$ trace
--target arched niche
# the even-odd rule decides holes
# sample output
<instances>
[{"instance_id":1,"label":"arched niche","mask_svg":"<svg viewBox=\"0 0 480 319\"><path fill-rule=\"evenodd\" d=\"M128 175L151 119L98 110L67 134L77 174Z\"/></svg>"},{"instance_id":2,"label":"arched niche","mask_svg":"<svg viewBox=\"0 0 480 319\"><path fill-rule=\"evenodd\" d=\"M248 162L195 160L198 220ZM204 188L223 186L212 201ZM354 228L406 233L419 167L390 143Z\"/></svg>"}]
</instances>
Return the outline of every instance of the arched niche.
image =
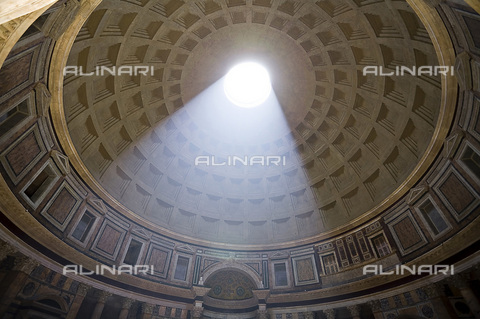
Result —
<instances>
[{"instance_id":1,"label":"arched niche","mask_svg":"<svg viewBox=\"0 0 480 319\"><path fill-rule=\"evenodd\" d=\"M59 296L53 295L46 295L40 297L35 300L26 300L22 303L21 307L22 309L19 315L20 318L43 318L47 319L52 318L65 318L68 311L68 306L65 300Z\"/></svg>"},{"instance_id":2,"label":"arched niche","mask_svg":"<svg viewBox=\"0 0 480 319\"><path fill-rule=\"evenodd\" d=\"M207 294L207 296L215 299L231 301L237 301L250 299L255 297L254 293L255 285L249 276L242 272L232 268L218 271L211 275L207 280L204 285L210 289Z\"/></svg>"},{"instance_id":3,"label":"arched niche","mask_svg":"<svg viewBox=\"0 0 480 319\"><path fill-rule=\"evenodd\" d=\"M227 318L233 315L237 318L249 317L258 310L259 300L263 298L262 290L263 286L260 276L252 269L242 264L230 260L213 266L203 274L203 281L204 289L202 289L203 296L202 296L204 311L210 318Z\"/></svg>"},{"instance_id":4,"label":"arched niche","mask_svg":"<svg viewBox=\"0 0 480 319\"><path fill-rule=\"evenodd\" d=\"M228 260L223 262L216 264L207 269L203 274L202 278L204 283L208 281L211 276L220 271L231 270L238 271L245 274L247 276L252 280L256 287L256 289L262 289L264 288L262 280L259 274L257 273L251 268L243 264L238 263L234 261Z\"/></svg>"}]
</instances>

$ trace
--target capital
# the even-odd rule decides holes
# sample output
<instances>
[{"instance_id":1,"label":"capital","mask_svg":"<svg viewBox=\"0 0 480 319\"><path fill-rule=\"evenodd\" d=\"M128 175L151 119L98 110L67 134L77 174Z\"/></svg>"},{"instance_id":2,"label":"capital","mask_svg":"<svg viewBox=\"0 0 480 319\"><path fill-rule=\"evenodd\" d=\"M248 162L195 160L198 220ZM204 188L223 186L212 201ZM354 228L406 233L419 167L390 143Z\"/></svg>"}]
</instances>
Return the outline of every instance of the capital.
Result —
<instances>
[{"instance_id":1,"label":"capital","mask_svg":"<svg viewBox=\"0 0 480 319\"><path fill-rule=\"evenodd\" d=\"M135 301L134 299L128 298L124 298L122 302L122 309L129 309Z\"/></svg>"},{"instance_id":2,"label":"capital","mask_svg":"<svg viewBox=\"0 0 480 319\"><path fill-rule=\"evenodd\" d=\"M459 273L447 278L447 281L454 286L459 289L464 289L469 288L469 275L466 273Z\"/></svg>"},{"instance_id":3,"label":"capital","mask_svg":"<svg viewBox=\"0 0 480 319\"><path fill-rule=\"evenodd\" d=\"M17 250L17 249L7 242L1 241L0 244L0 261L4 259L9 255L10 255L14 254Z\"/></svg>"},{"instance_id":4,"label":"capital","mask_svg":"<svg viewBox=\"0 0 480 319\"><path fill-rule=\"evenodd\" d=\"M314 319L314 313L310 311L306 312L303 312L304 319Z\"/></svg>"},{"instance_id":5,"label":"capital","mask_svg":"<svg viewBox=\"0 0 480 319\"><path fill-rule=\"evenodd\" d=\"M195 306L193 309L192 314L192 318L196 319L201 318L203 311L204 308L200 306Z\"/></svg>"},{"instance_id":6,"label":"capital","mask_svg":"<svg viewBox=\"0 0 480 319\"><path fill-rule=\"evenodd\" d=\"M91 289L91 287L85 284L81 283L78 288L77 291L77 295L79 295L85 297L90 289Z\"/></svg>"},{"instance_id":7,"label":"capital","mask_svg":"<svg viewBox=\"0 0 480 319\"><path fill-rule=\"evenodd\" d=\"M21 257L16 257L14 261L14 265L13 270L18 271L25 272L23 273L30 274L39 264L39 263L31 258L26 256L19 256Z\"/></svg>"},{"instance_id":8,"label":"capital","mask_svg":"<svg viewBox=\"0 0 480 319\"><path fill-rule=\"evenodd\" d=\"M445 294L444 289L444 287L442 283L438 282L439 283L434 283L424 287L423 288L429 298L434 298L442 296Z\"/></svg>"},{"instance_id":9,"label":"capital","mask_svg":"<svg viewBox=\"0 0 480 319\"><path fill-rule=\"evenodd\" d=\"M356 317L360 316L360 309L359 305L350 305L352 306L347 306L347 308L349 311L351 315L351 316Z\"/></svg>"},{"instance_id":10,"label":"capital","mask_svg":"<svg viewBox=\"0 0 480 319\"><path fill-rule=\"evenodd\" d=\"M327 319L335 319L335 310L333 309L325 309L327 310L323 310L323 312L326 316Z\"/></svg>"},{"instance_id":11,"label":"capital","mask_svg":"<svg viewBox=\"0 0 480 319\"><path fill-rule=\"evenodd\" d=\"M104 303L107 301L108 297L112 296L112 293L105 291L98 291L95 293L96 299L97 297L97 302Z\"/></svg>"},{"instance_id":12,"label":"capital","mask_svg":"<svg viewBox=\"0 0 480 319\"><path fill-rule=\"evenodd\" d=\"M145 314L152 314L153 312L154 307L156 306L148 303L143 303L141 307L142 308L142 312Z\"/></svg>"},{"instance_id":13,"label":"capital","mask_svg":"<svg viewBox=\"0 0 480 319\"><path fill-rule=\"evenodd\" d=\"M372 301L368 301L368 305L369 305L373 312L378 312L382 311L381 304L379 300L370 300Z\"/></svg>"}]
</instances>

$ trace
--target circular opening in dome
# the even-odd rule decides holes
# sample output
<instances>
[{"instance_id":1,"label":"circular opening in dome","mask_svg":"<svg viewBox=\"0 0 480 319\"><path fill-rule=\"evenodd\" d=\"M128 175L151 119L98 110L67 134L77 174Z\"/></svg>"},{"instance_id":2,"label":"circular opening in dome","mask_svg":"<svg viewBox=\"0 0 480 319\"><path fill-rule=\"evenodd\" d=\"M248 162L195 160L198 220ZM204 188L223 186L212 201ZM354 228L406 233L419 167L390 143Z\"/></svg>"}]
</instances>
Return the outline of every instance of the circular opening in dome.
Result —
<instances>
[{"instance_id":1,"label":"circular opening in dome","mask_svg":"<svg viewBox=\"0 0 480 319\"><path fill-rule=\"evenodd\" d=\"M272 91L269 73L262 65L252 62L246 62L234 66L227 74L224 81L224 90L227 97L232 103L238 106L246 108L256 107L266 101Z\"/></svg>"}]
</instances>

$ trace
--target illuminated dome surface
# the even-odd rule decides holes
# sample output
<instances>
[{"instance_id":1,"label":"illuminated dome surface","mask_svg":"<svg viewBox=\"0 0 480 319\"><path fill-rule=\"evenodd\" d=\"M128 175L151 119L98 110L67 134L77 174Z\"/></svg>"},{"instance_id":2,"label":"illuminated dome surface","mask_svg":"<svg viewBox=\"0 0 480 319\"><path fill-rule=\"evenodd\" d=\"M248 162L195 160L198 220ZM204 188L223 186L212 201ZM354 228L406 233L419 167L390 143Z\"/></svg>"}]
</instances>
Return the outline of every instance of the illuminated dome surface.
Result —
<instances>
[{"instance_id":1,"label":"illuminated dome surface","mask_svg":"<svg viewBox=\"0 0 480 319\"><path fill-rule=\"evenodd\" d=\"M189 5L172 1L167 5L146 1L144 7L127 2L120 8L108 0L98 6L80 31L70 53L68 65L80 65L88 72L99 66L144 65L154 67L154 76L117 76L65 77L63 98L66 122L72 142L81 161L76 168L106 202L124 213L157 226L169 235L196 241L250 245L291 243L300 240L310 240L354 227L386 208L402 195L418 176L435 133L442 93L440 77L421 76L385 77L361 74L365 65L381 65L391 70L397 65L438 65L434 48L422 25L406 1L376 2L364 7L331 1L255 1L242 5L219 5L213 1L196 1ZM272 89L261 108L224 108L234 94L230 90L228 70L243 61L254 61L269 70ZM255 165L195 166L197 156L206 156L222 163L230 157L278 156L285 159L285 165ZM264 93L238 103L251 105L266 98ZM259 87L256 76L249 86ZM413 31L421 41L410 39Z\"/></svg>"}]
</instances>

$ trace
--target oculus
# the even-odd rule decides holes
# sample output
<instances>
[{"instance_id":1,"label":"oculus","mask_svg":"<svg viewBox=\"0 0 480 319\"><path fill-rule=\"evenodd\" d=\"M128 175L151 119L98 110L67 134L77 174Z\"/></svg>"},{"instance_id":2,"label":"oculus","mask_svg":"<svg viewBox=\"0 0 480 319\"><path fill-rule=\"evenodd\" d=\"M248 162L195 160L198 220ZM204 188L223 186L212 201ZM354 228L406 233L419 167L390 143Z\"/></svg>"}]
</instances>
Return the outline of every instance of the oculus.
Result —
<instances>
[{"instance_id":1,"label":"oculus","mask_svg":"<svg viewBox=\"0 0 480 319\"><path fill-rule=\"evenodd\" d=\"M270 95L272 90L269 73L262 65L252 62L246 62L234 66L227 74L224 80L224 92L228 99L234 104L240 107L249 108L255 107L260 105L266 101Z\"/></svg>"}]
</instances>

